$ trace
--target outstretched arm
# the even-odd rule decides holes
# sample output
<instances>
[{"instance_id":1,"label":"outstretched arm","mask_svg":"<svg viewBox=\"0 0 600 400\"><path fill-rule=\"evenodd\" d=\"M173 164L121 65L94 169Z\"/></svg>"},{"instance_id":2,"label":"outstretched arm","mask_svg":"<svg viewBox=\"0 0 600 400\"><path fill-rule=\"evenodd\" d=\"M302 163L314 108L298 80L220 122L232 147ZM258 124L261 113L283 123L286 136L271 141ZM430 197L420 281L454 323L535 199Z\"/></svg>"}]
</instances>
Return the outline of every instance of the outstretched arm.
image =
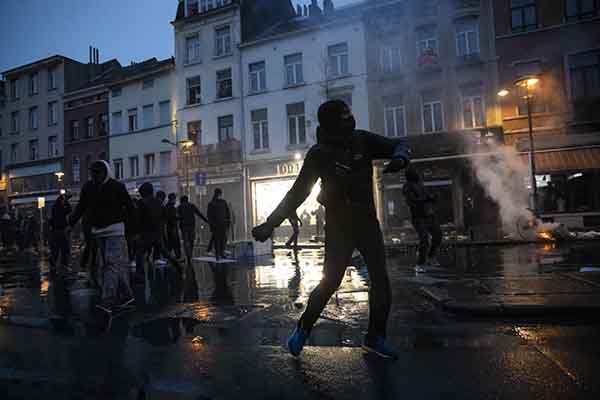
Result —
<instances>
[{"instance_id":1,"label":"outstretched arm","mask_svg":"<svg viewBox=\"0 0 600 400\"><path fill-rule=\"evenodd\" d=\"M194 214L201 218L206 224L209 224L209 220L204 216L194 204L192 204L192 206Z\"/></svg>"},{"instance_id":2,"label":"outstretched arm","mask_svg":"<svg viewBox=\"0 0 600 400\"><path fill-rule=\"evenodd\" d=\"M405 138L398 138L394 139L368 132L364 132L367 137L367 144L371 154L374 159L390 159L391 161L386 168L384 172L397 172L408 165L410 158L410 151L407 142Z\"/></svg>"}]
</instances>

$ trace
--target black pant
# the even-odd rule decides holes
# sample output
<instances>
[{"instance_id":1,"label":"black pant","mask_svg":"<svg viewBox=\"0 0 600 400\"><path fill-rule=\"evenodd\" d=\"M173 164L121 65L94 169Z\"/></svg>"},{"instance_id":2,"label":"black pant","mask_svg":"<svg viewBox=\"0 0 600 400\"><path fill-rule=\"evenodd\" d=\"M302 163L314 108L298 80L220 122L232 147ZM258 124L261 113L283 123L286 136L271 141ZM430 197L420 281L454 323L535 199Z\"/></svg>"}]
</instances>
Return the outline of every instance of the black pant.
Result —
<instances>
[{"instance_id":1,"label":"black pant","mask_svg":"<svg viewBox=\"0 0 600 400\"><path fill-rule=\"evenodd\" d=\"M195 241L195 226L181 226L181 234L185 253L188 263L191 263Z\"/></svg>"},{"instance_id":2,"label":"black pant","mask_svg":"<svg viewBox=\"0 0 600 400\"><path fill-rule=\"evenodd\" d=\"M137 242L136 247L136 273L141 274L144 272L144 267L145 257L151 253L154 250L158 252L161 256L167 259L173 263L177 260L173 259L163 245L159 235L155 234L149 234L147 235L141 235Z\"/></svg>"},{"instance_id":3,"label":"black pant","mask_svg":"<svg viewBox=\"0 0 600 400\"><path fill-rule=\"evenodd\" d=\"M60 265L63 266L68 266L70 261L70 247L68 235L65 229L52 230L51 235L50 245L51 249L51 265L54 266Z\"/></svg>"},{"instance_id":4,"label":"black pant","mask_svg":"<svg viewBox=\"0 0 600 400\"><path fill-rule=\"evenodd\" d=\"M417 263L421 265L427 263L427 258L431 258L436 256L442 240L442 234L439 223L435 217L425 217L423 218L413 218L412 222L413 226L417 233L419 238L418 257Z\"/></svg>"},{"instance_id":5,"label":"black pant","mask_svg":"<svg viewBox=\"0 0 600 400\"><path fill-rule=\"evenodd\" d=\"M176 227L172 228L167 228L167 250L174 253L177 259L181 258L181 248L179 235L178 231Z\"/></svg>"},{"instance_id":6,"label":"black pant","mask_svg":"<svg viewBox=\"0 0 600 400\"><path fill-rule=\"evenodd\" d=\"M286 243L286 247L288 247L292 246L293 250L296 251L298 247L299 228L297 227L292 227L293 231L292 235L290 237Z\"/></svg>"},{"instance_id":7,"label":"black pant","mask_svg":"<svg viewBox=\"0 0 600 400\"><path fill-rule=\"evenodd\" d=\"M214 242L215 254L216 258L225 258L225 250L227 242L227 226L219 226L214 229L212 233L213 238Z\"/></svg>"},{"instance_id":8,"label":"black pant","mask_svg":"<svg viewBox=\"0 0 600 400\"><path fill-rule=\"evenodd\" d=\"M338 288L343 278L347 266L350 262L354 249L359 249L367 264L370 282L369 295L369 318L368 337L373 338L386 335L386 328L391 302L390 286L387 272L383 237L375 215L363 209L346 208L339 210L327 210L327 224L325 228L325 249L324 276L321 281L311 294L305 311L300 320L300 325L305 329L310 330L315 323L332 295Z\"/></svg>"}]
</instances>

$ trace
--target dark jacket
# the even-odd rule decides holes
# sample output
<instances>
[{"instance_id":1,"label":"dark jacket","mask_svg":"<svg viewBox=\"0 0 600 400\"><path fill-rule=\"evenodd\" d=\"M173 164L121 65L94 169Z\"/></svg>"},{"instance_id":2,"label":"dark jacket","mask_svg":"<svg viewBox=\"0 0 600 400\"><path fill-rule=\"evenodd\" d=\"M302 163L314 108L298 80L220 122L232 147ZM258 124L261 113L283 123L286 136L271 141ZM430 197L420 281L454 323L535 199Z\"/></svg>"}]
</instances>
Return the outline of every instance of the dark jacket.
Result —
<instances>
[{"instance_id":1,"label":"dark jacket","mask_svg":"<svg viewBox=\"0 0 600 400\"><path fill-rule=\"evenodd\" d=\"M50 226L53 230L63 230L67 228L68 224L67 216L72 212L72 208L68 201L63 204L56 202L52 208L51 218L49 222Z\"/></svg>"},{"instance_id":2,"label":"dark jacket","mask_svg":"<svg viewBox=\"0 0 600 400\"><path fill-rule=\"evenodd\" d=\"M433 217L435 213L434 207L435 197L428 192L422 182L406 182L403 187L403 194L410 209L412 218L424 218Z\"/></svg>"},{"instance_id":3,"label":"dark jacket","mask_svg":"<svg viewBox=\"0 0 600 400\"><path fill-rule=\"evenodd\" d=\"M208 204L207 211L207 216L211 229L220 228L227 228L231 221L231 217L229 208L226 201L220 198L214 199Z\"/></svg>"},{"instance_id":4,"label":"dark jacket","mask_svg":"<svg viewBox=\"0 0 600 400\"><path fill-rule=\"evenodd\" d=\"M166 226L168 230L176 229L177 227L177 222L178 218L177 213L177 209L174 202L168 202L166 206L165 205L166 213Z\"/></svg>"},{"instance_id":5,"label":"dark jacket","mask_svg":"<svg viewBox=\"0 0 600 400\"><path fill-rule=\"evenodd\" d=\"M138 233L143 237L160 237L162 231L163 207L160 201L153 196L149 196L141 199L138 203L137 215L138 219Z\"/></svg>"},{"instance_id":6,"label":"dark jacket","mask_svg":"<svg viewBox=\"0 0 600 400\"><path fill-rule=\"evenodd\" d=\"M113 224L124 222L126 217L135 220L135 210L132 200L123 184L111 178L109 178L106 182L100 185L96 185L91 181L86 182L81 190L79 202L70 218L69 222L71 226L75 225L85 212L86 218L90 225L95 228L104 228Z\"/></svg>"},{"instance_id":7,"label":"dark jacket","mask_svg":"<svg viewBox=\"0 0 600 400\"><path fill-rule=\"evenodd\" d=\"M282 201L269 217L267 221L274 226L279 226L309 195L316 181L321 177L321 192L317 200L326 207L332 206L338 209L347 208L360 209L369 214L376 215L373 197L373 172L372 161L378 159L402 159L408 162L408 148L404 139L392 139L365 131L355 130L353 134L334 143L322 143L312 146L307 154L300 172L294 184Z\"/></svg>"},{"instance_id":8,"label":"dark jacket","mask_svg":"<svg viewBox=\"0 0 600 400\"><path fill-rule=\"evenodd\" d=\"M202 214L194 204L188 202L186 203L182 203L178 206L177 211L180 227L182 229L195 227L195 216L199 217L207 223L209 223L207 218Z\"/></svg>"}]
</instances>

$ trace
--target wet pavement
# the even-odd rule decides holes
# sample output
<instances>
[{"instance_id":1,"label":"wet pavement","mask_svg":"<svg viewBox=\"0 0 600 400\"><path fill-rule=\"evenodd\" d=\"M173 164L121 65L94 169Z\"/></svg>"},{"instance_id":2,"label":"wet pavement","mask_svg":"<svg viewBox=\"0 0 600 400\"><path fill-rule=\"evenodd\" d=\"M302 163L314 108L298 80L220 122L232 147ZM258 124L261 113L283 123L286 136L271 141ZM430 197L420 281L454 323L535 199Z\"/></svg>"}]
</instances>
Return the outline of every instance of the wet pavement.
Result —
<instances>
[{"instance_id":1,"label":"wet pavement","mask_svg":"<svg viewBox=\"0 0 600 400\"><path fill-rule=\"evenodd\" d=\"M394 301L389 324L389 338L403 353L399 362L391 363L365 356L359 347L368 321L368 275L360 260L348 268L343 281L312 332L307 348L300 361L290 357L282 346L306 304L307 297L322 277L322 250L301 250L297 260L286 251L277 251L275 257L248 263L214 265L198 262L180 274L170 268L158 268L144 284L136 288L139 310L114 318L109 328L104 317L82 310L91 293L82 283L50 278L44 258L6 257L0 264L0 336L0 387L5 387L9 398L40 398L47 394L64 398L205 398L399 398L403 393L418 398L437 398L459 392L461 398L589 398L600 391L595 375L600 363L599 324L592 319L583 320L566 316L552 320L477 319L446 312L420 290L467 280L486 279L515 283L501 290L532 289L529 279L551 279L571 274L586 266L600 266L597 242L567 244L449 248L441 257L443 267L429 274L417 275L412 270L415 254L393 251L387 256ZM568 293L569 285L563 283L558 289Z\"/></svg>"}]
</instances>

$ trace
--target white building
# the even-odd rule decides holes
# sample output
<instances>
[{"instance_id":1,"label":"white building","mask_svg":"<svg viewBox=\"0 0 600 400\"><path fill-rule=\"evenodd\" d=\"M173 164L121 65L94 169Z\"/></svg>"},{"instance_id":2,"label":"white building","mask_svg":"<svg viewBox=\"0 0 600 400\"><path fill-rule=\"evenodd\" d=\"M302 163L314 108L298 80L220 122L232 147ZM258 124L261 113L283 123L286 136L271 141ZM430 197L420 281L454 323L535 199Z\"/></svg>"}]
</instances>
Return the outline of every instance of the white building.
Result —
<instances>
[{"instance_id":1,"label":"white building","mask_svg":"<svg viewBox=\"0 0 600 400\"><path fill-rule=\"evenodd\" d=\"M175 87L174 59L158 61L154 58L122 69L121 76L111 83L109 99L110 132L109 143L109 156L116 179L125 183L130 194L137 194L137 189L143 182L151 182L156 190L162 190L167 193L179 191L176 169L176 155L178 138L176 132L175 112L177 105L175 94Z\"/></svg>"},{"instance_id":2,"label":"white building","mask_svg":"<svg viewBox=\"0 0 600 400\"><path fill-rule=\"evenodd\" d=\"M252 212L249 223L253 225L264 221L291 187L302 164L302 160L307 150L316 143L317 113L320 104L329 99L341 99L351 106L359 129L369 129L369 120L365 32L361 17L360 7L348 7L322 14L317 10L312 9L313 15L297 16L278 25L257 37L242 44L242 60L244 75L244 92L243 105L246 130L245 150L248 184L247 206ZM310 213L318 207L316 199L319 188L317 184L311 196L298 210L299 215L306 211Z\"/></svg>"}]
</instances>

